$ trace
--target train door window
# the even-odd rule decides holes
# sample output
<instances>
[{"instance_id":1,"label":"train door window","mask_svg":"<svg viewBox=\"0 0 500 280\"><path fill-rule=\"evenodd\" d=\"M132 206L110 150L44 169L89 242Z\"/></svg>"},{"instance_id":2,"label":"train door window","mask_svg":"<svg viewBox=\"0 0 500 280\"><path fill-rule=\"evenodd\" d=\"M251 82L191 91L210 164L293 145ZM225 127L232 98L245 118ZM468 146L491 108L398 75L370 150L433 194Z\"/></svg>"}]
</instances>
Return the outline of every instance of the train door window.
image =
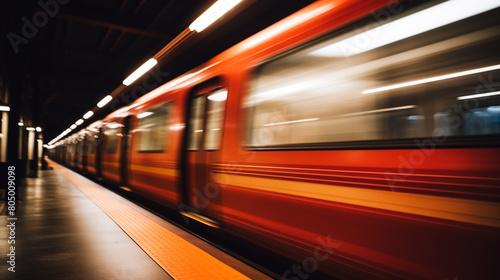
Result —
<instances>
[{"instance_id":1,"label":"train door window","mask_svg":"<svg viewBox=\"0 0 500 280\"><path fill-rule=\"evenodd\" d=\"M86 137L87 142L86 149L87 154L94 154L96 149L97 143L96 137L95 139L93 135L88 134Z\"/></svg>"},{"instance_id":2,"label":"train door window","mask_svg":"<svg viewBox=\"0 0 500 280\"><path fill-rule=\"evenodd\" d=\"M458 18L418 33L408 35L402 22L427 21L422 15L436 12L455 5L453 1L443 2L430 1L406 10L377 26L372 26L373 18L368 17L355 24L265 62L258 67L249 88L249 94L244 98L243 107L247 113L247 142L249 147L299 147L368 145L360 141L372 141L373 145L387 145L386 140L414 145L414 138L444 136L465 136L498 134L500 97L500 51L500 24L498 20L499 8L485 8L484 12L472 13L466 18ZM396 34L406 34L399 38Z\"/></svg>"},{"instance_id":3,"label":"train door window","mask_svg":"<svg viewBox=\"0 0 500 280\"><path fill-rule=\"evenodd\" d=\"M196 96L192 102L191 109L191 114L189 122L190 131L189 132L189 137L188 150L198 150L200 147L202 138L201 137L203 133L204 117L205 104L206 100L206 95L200 95Z\"/></svg>"},{"instance_id":4,"label":"train door window","mask_svg":"<svg viewBox=\"0 0 500 280\"><path fill-rule=\"evenodd\" d=\"M138 126L136 130L138 134L137 145L137 151L142 152L164 152L166 148L168 139L168 131L167 126L171 108L171 103L167 103L157 107L149 109L140 113L137 115L138 121Z\"/></svg>"},{"instance_id":5,"label":"train door window","mask_svg":"<svg viewBox=\"0 0 500 280\"><path fill-rule=\"evenodd\" d=\"M226 101L227 97L227 90L223 88L214 91L208 95L207 100L208 98L207 115L207 120L204 147L205 150L216 150L220 148L221 142L222 130L225 108Z\"/></svg>"},{"instance_id":6,"label":"train door window","mask_svg":"<svg viewBox=\"0 0 500 280\"><path fill-rule=\"evenodd\" d=\"M106 154L112 154L116 153L117 148L118 136L120 133L122 125L118 123L112 123L108 124L106 129L104 133L107 139L106 140L106 146L105 148Z\"/></svg>"}]
</instances>

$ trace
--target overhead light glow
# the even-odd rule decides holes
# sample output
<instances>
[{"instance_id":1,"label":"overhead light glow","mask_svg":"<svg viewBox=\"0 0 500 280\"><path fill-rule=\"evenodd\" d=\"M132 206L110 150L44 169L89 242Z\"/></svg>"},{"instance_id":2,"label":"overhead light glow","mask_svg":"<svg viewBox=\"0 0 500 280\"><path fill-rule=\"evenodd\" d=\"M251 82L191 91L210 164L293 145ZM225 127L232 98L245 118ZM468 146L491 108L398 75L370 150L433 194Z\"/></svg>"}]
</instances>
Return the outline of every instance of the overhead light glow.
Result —
<instances>
[{"instance_id":1,"label":"overhead light glow","mask_svg":"<svg viewBox=\"0 0 500 280\"><path fill-rule=\"evenodd\" d=\"M131 84L136 80L147 72L153 67L157 64L157 60L153 58L151 58L142 65L125 79L123 82L124 85L128 86Z\"/></svg>"},{"instance_id":2,"label":"overhead light glow","mask_svg":"<svg viewBox=\"0 0 500 280\"><path fill-rule=\"evenodd\" d=\"M372 110L360 112L344 114L338 116L341 117L351 117L356 116L367 115L385 112L396 111L403 110L407 110L416 108L416 106L414 105L409 105L405 106L395 107L380 109Z\"/></svg>"},{"instance_id":3,"label":"overhead light glow","mask_svg":"<svg viewBox=\"0 0 500 280\"><path fill-rule=\"evenodd\" d=\"M145 112L139 113L137 116L139 119L144 118L153 114L152 112L147 111Z\"/></svg>"},{"instance_id":4,"label":"overhead light glow","mask_svg":"<svg viewBox=\"0 0 500 280\"><path fill-rule=\"evenodd\" d=\"M491 106L487 108L488 113L489 112L493 112L496 113L500 112L500 106Z\"/></svg>"},{"instance_id":5,"label":"overhead light glow","mask_svg":"<svg viewBox=\"0 0 500 280\"><path fill-rule=\"evenodd\" d=\"M227 98L228 91L219 91L209 96L208 99L212 101L218 102L225 101Z\"/></svg>"},{"instance_id":6,"label":"overhead light glow","mask_svg":"<svg viewBox=\"0 0 500 280\"><path fill-rule=\"evenodd\" d=\"M102 99L97 105L100 109L101 108L107 104L108 102L112 100L112 96L108 95Z\"/></svg>"},{"instance_id":7,"label":"overhead light glow","mask_svg":"<svg viewBox=\"0 0 500 280\"><path fill-rule=\"evenodd\" d=\"M33 127L27 127L26 129L29 131L35 131L35 128Z\"/></svg>"},{"instance_id":8,"label":"overhead light glow","mask_svg":"<svg viewBox=\"0 0 500 280\"><path fill-rule=\"evenodd\" d=\"M266 124L263 126L272 126L288 124L299 123L304 122L315 121L320 119L318 118L311 118L309 119L305 119L289 121L274 123Z\"/></svg>"},{"instance_id":9,"label":"overhead light glow","mask_svg":"<svg viewBox=\"0 0 500 280\"><path fill-rule=\"evenodd\" d=\"M195 31L200 32L210 25L225 14L235 6L243 0L220 0L215 3L200 16L188 27L192 31L197 30Z\"/></svg>"},{"instance_id":10,"label":"overhead light glow","mask_svg":"<svg viewBox=\"0 0 500 280\"><path fill-rule=\"evenodd\" d=\"M400 88L412 86L421 84L434 82L448 79L460 77L479 73L496 70L500 69L500 64L495 65L464 71L449 74L438 76L407 82L378 88L362 91L362 94L367 94L384 91Z\"/></svg>"},{"instance_id":11,"label":"overhead light glow","mask_svg":"<svg viewBox=\"0 0 500 280\"><path fill-rule=\"evenodd\" d=\"M118 123L113 122L108 124L107 123L107 127L111 129L118 128L122 126L122 125Z\"/></svg>"},{"instance_id":12,"label":"overhead light glow","mask_svg":"<svg viewBox=\"0 0 500 280\"><path fill-rule=\"evenodd\" d=\"M36 127L36 131L39 132L43 131L42 130L41 127Z\"/></svg>"},{"instance_id":13,"label":"overhead light glow","mask_svg":"<svg viewBox=\"0 0 500 280\"><path fill-rule=\"evenodd\" d=\"M477 1L463 0L457 0L453 1L448 1L386 24L356 35L315 51L310 55L326 57L344 57L359 54L395 42L459 21L463 19L477 15L500 6L500 1L492 0ZM362 45L358 42L367 42ZM365 38L369 38L368 42Z\"/></svg>"},{"instance_id":14,"label":"overhead light glow","mask_svg":"<svg viewBox=\"0 0 500 280\"><path fill-rule=\"evenodd\" d=\"M94 113L93 111L88 111L87 113L83 115L83 118L86 119L90 118Z\"/></svg>"},{"instance_id":15,"label":"overhead light glow","mask_svg":"<svg viewBox=\"0 0 500 280\"><path fill-rule=\"evenodd\" d=\"M22 122L18 122L18 125L21 127L25 126L24 125L24 123Z\"/></svg>"},{"instance_id":16,"label":"overhead light glow","mask_svg":"<svg viewBox=\"0 0 500 280\"><path fill-rule=\"evenodd\" d=\"M74 124L73 123L70 127L72 130L76 128L78 126Z\"/></svg>"},{"instance_id":17,"label":"overhead light glow","mask_svg":"<svg viewBox=\"0 0 500 280\"><path fill-rule=\"evenodd\" d=\"M10 111L10 107L9 106L5 106L3 105L1 106L0 107L0 111L5 111L6 112Z\"/></svg>"},{"instance_id":18,"label":"overhead light glow","mask_svg":"<svg viewBox=\"0 0 500 280\"><path fill-rule=\"evenodd\" d=\"M85 121L83 119L80 119L75 122L75 123L78 127L80 125Z\"/></svg>"},{"instance_id":19,"label":"overhead light glow","mask_svg":"<svg viewBox=\"0 0 500 280\"><path fill-rule=\"evenodd\" d=\"M496 91L498 92L493 92L477 94L469 95L465 96L461 96L457 98L458 100L473 99L479 98L492 96L499 95L500 95L500 91Z\"/></svg>"}]
</instances>

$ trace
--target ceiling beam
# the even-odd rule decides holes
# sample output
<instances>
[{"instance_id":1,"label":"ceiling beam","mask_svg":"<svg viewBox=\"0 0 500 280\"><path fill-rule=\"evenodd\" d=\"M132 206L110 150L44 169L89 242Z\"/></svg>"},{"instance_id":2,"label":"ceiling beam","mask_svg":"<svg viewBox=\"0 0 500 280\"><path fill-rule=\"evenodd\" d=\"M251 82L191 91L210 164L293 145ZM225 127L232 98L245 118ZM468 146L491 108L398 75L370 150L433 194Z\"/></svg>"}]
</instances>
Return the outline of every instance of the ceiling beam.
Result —
<instances>
[{"instance_id":1,"label":"ceiling beam","mask_svg":"<svg viewBox=\"0 0 500 280\"><path fill-rule=\"evenodd\" d=\"M59 18L74 22L84 23L85 24L103 27L113 29L120 30L124 32L132 33L150 37L165 39L166 35L158 32L151 31L116 23L110 22L105 21L77 15L73 14L64 13L60 13L56 15Z\"/></svg>"}]
</instances>

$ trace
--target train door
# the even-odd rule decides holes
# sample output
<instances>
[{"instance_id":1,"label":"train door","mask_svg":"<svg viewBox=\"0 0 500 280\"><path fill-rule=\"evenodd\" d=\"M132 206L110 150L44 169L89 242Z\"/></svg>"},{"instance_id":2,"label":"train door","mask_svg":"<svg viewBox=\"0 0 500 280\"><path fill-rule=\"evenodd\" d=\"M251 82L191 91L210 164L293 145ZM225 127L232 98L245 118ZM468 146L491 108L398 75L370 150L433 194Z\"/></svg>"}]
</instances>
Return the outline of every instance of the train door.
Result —
<instances>
[{"instance_id":1,"label":"train door","mask_svg":"<svg viewBox=\"0 0 500 280\"><path fill-rule=\"evenodd\" d=\"M81 147L82 153L82 171L83 173L87 173L88 171L87 167L88 163L88 148L87 148L89 144L87 138L85 134L82 140L82 149Z\"/></svg>"},{"instance_id":2,"label":"train door","mask_svg":"<svg viewBox=\"0 0 500 280\"><path fill-rule=\"evenodd\" d=\"M96 173L97 178L102 179L102 163L103 143L104 139L103 138L104 136L103 131L103 127L99 127L97 135L98 136L97 140L95 144L95 157L94 161Z\"/></svg>"},{"instance_id":3,"label":"train door","mask_svg":"<svg viewBox=\"0 0 500 280\"><path fill-rule=\"evenodd\" d=\"M133 120L131 116L129 116L124 119L124 125L122 129L123 139L120 152L120 183L122 187L127 187L128 183L128 174L129 158L129 154L131 137L130 130L132 126L132 122Z\"/></svg>"},{"instance_id":4,"label":"train door","mask_svg":"<svg viewBox=\"0 0 500 280\"><path fill-rule=\"evenodd\" d=\"M208 86L196 91L189 99L188 107L187 141L185 155L186 164L185 168L186 174L186 188L185 192L184 203L188 205L190 211L204 216L216 218L220 216L218 210L221 202L220 191L217 186L213 181L212 165L220 160L221 156L221 146L227 94L227 90L219 85L214 86Z\"/></svg>"}]
</instances>

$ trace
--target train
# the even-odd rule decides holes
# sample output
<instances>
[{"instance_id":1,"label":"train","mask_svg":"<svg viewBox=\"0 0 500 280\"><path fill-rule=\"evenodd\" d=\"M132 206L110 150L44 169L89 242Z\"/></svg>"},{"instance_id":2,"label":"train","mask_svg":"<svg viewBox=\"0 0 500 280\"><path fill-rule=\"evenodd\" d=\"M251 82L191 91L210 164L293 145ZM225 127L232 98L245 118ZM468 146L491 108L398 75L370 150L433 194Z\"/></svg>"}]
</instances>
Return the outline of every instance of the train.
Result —
<instances>
[{"instance_id":1,"label":"train","mask_svg":"<svg viewBox=\"0 0 500 280\"><path fill-rule=\"evenodd\" d=\"M48 153L51 158L83 173L103 179L205 224L292 259L296 264L281 274L281 279L313 279L318 270L337 279L500 279L500 264L500 2L484 0L418 1L325 0L315 2L221 53L203 65L168 82L56 144Z\"/></svg>"}]
</instances>

